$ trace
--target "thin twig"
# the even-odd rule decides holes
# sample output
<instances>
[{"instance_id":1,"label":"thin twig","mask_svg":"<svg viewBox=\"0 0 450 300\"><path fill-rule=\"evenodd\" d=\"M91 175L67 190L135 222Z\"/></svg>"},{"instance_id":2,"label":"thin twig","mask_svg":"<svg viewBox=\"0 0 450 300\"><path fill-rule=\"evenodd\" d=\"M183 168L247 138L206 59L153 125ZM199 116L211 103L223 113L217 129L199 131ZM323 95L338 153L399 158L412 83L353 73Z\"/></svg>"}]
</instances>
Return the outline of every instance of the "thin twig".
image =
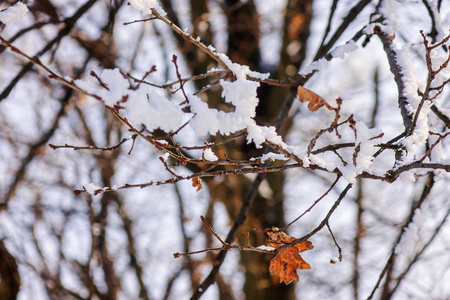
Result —
<instances>
[{"instance_id":1,"label":"thin twig","mask_svg":"<svg viewBox=\"0 0 450 300\"><path fill-rule=\"evenodd\" d=\"M311 211L314 206L318 203L332 190L339 180L340 178L340 176L338 175L335 180L327 190L306 210L299 216L291 222L282 228L281 231L286 231L286 229L296 222L307 213Z\"/></svg>"},{"instance_id":2,"label":"thin twig","mask_svg":"<svg viewBox=\"0 0 450 300\"><path fill-rule=\"evenodd\" d=\"M157 19L156 17L151 17L149 18L137 20L126 22L125 22L122 24L126 26L128 25L141 22L145 22Z\"/></svg>"},{"instance_id":3,"label":"thin twig","mask_svg":"<svg viewBox=\"0 0 450 300\"><path fill-rule=\"evenodd\" d=\"M196 39L191 35L187 33L180 28L171 21L164 16L160 15L155 9L150 10L154 16L168 25L173 30L179 35L207 54L217 62L229 75L234 74L229 68L225 62L218 56L216 52L209 47L204 44L198 39Z\"/></svg>"},{"instance_id":4,"label":"thin twig","mask_svg":"<svg viewBox=\"0 0 450 300\"><path fill-rule=\"evenodd\" d=\"M200 216L202 222L209 232L211 233L220 241L223 246L227 245L226 244L221 238L215 231L211 226L211 225L207 223L205 218L202 216Z\"/></svg>"},{"instance_id":5,"label":"thin twig","mask_svg":"<svg viewBox=\"0 0 450 300\"><path fill-rule=\"evenodd\" d=\"M289 244L284 245L279 248L277 248L277 251L290 247L303 242L307 240L318 232L323 229L323 228L328 222L330 218L348 192L352 187L353 186L352 184L348 184L344 190L341 193L329 211L326 216L318 226L309 233L298 239Z\"/></svg>"},{"instance_id":6,"label":"thin twig","mask_svg":"<svg viewBox=\"0 0 450 300\"><path fill-rule=\"evenodd\" d=\"M113 146L107 147L99 147L94 145L92 146L77 146L66 144L62 145L58 145L48 144L48 146L54 150L56 150L62 148L70 148L74 150L96 150L109 151L113 151L120 147L121 145L130 140L135 140L137 136L137 134L133 134L128 137L124 138L117 144Z\"/></svg>"},{"instance_id":7,"label":"thin twig","mask_svg":"<svg viewBox=\"0 0 450 300\"><path fill-rule=\"evenodd\" d=\"M385 265L378 278L378 279L367 300L369 300L373 298L382 281L385 276L390 277L391 272L396 258L395 250L397 246L400 242L402 237L406 231L405 230L413 220L414 215L417 209L420 208L423 203L427 198L430 193L433 186L435 182L434 178L435 176L433 172L430 172L422 192L420 199L415 203L411 207L409 215L404 223L396 240L391 250L390 255ZM389 289L390 280L387 279L385 283L385 288L383 292L384 295L391 293Z\"/></svg>"},{"instance_id":8,"label":"thin twig","mask_svg":"<svg viewBox=\"0 0 450 300\"><path fill-rule=\"evenodd\" d=\"M446 214L440 223L434 231L433 234L428 240L425 244L414 256L414 257L409 264L405 269L398 277L398 279L394 287L392 288L391 293L394 294L397 289L400 285L402 281L406 276L406 275L410 270L416 262L417 262L424 252L432 243L446 223L448 218L450 215L450 209L448 209Z\"/></svg>"},{"instance_id":9,"label":"thin twig","mask_svg":"<svg viewBox=\"0 0 450 300\"><path fill-rule=\"evenodd\" d=\"M77 22L98 0L88 0L70 17L66 18L63 22L65 26L61 29L59 31L55 38L49 41L40 51L35 54L34 59L29 59L29 56L21 55L28 58L29 62L23 66L19 73L15 77L8 85L3 91L0 95L0 102L4 99L10 94L12 90L24 75L30 71L32 67L35 62L39 61L39 57L43 55L53 48L53 46L58 44L64 36L70 33L73 28ZM10 47L11 43L7 41L0 37L2 44L6 47ZM44 65L40 64L41 68ZM61 83L65 84L64 82Z\"/></svg>"},{"instance_id":10,"label":"thin twig","mask_svg":"<svg viewBox=\"0 0 450 300\"><path fill-rule=\"evenodd\" d=\"M342 261L343 256L342 255L342 249L337 242L337 241L333 233L329 224L329 221L327 221L326 224L327 227L337 248L338 248L338 252L339 256L338 257L339 261Z\"/></svg>"}]
</instances>

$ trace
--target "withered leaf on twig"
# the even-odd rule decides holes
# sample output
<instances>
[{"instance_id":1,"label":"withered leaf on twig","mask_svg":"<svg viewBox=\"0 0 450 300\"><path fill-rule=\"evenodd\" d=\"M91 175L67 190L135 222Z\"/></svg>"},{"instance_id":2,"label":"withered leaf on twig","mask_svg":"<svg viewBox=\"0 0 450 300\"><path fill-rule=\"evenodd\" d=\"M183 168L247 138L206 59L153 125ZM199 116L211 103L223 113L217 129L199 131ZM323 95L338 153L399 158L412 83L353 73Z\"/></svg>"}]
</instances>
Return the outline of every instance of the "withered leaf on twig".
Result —
<instances>
[{"instance_id":1,"label":"withered leaf on twig","mask_svg":"<svg viewBox=\"0 0 450 300\"><path fill-rule=\"evenodd\" d=\"M197 188L196 190L197 192L201 190L202 188L202 183L199 177L196 177L192 178L192 186Z\"/></svg>"},{"instance_id":2,"label":"withered leaf on twig","mask_svg":"<svg viewBox=\"0 0 450 300\"><path fill-rule=\"evenodd\" d=\"M308 105L308 109L311 111L316 111L321 107L325 105L328 108L327 102L321 97L315 93L301 86L298 86L297 91L298 97L299 95L299 99L302 103L305 102L309 102Z\"/></svg>"},{"instance_id":3,"label":"withered leaf on twig","mask_svg":"<svg viewBox=\"0 0 450 300\"><path fill-rule=\"evenodd\" d=\"M314 248L312 242L308 241L302 242L281 250L278 253L270 262L269 270L271 275L278 275L280 282L285 282L285 284L289 284L294 280L298 282L299 281L299 277L297 273L297 269L310 269L311 267L301 256L299 253ZM266 233L270 236L267 242L267 246L277 248L290 243L296 240L296 238L292 237L281 231L277 230L270 230Z\"/></svg>"}]
</instances>

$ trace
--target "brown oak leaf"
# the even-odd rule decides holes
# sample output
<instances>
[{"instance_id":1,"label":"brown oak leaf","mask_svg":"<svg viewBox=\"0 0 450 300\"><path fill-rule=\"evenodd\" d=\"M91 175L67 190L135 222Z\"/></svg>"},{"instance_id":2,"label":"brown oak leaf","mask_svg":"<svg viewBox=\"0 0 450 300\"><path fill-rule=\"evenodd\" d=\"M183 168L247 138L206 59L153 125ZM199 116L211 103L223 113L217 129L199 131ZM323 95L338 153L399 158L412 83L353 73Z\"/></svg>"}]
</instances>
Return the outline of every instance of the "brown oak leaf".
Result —
<instances>
[{"instance_id":1,"label":"brown oak leaf","mask_svg":"<svg viewBox=\"0 0 450 300\"><path fill-rule=\"evenodd\" d=\"M196 177L192 178L192 186L197 188L196 190L197 192L201 190L202 188L202 183L199 177Z\"/></svg>"},{"instance_id":2,"label":"brown oak leaf","mask_svg":"<svg viewBox=\"0 0 450 300\"><path fill-rule=\"evenodd\" d=\"M321 107L325 105L328 108L327 102L321 97L315 93L301 86L298 86L297 91L298 97L299 95L299 99L302 103L305 102L309 102L308 105L308 109L311 111L316 111Z\"/></svg>"},{"instance_id":3,"label":"brown oak leaf","mask_svg":"<svg viewBox=\"0 0 450 300\"><path fill-rule=\"evenodd\" d=\"M298 253L315 248L314 247L311 241L305 241L288 247L279 251L275 257L271 260L269 268L270 274L279 276L280 283L283 282L288 285L294 280L298 282L299 281L299 277L297 273L297 269L309 269L312 267L301 257L302 256ZM265 232L270 236L267 242L267 246L277 248L290 243L296 240L296 238L289 236L277 228L273 228Z\"/></svg>"}]
</instances>

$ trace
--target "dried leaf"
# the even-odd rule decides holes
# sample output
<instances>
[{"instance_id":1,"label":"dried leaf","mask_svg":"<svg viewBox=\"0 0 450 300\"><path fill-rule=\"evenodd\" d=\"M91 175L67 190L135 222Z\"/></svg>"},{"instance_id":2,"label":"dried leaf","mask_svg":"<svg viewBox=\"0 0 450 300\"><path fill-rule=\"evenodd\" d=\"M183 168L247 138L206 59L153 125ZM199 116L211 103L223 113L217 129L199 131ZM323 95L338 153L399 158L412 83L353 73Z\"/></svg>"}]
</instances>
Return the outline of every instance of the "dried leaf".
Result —
<instances>
[{"instance_id":1,"label":"dried leaf","mask_svg":"<svg viewBox=\"0 0 450 300\"><path fill-rule=\"evenodd\" d=\"M321 107L327 104L327 102L321 97L315 93L301 86L298 86L297 91L297 93L301 102L309 102L308 105L308 109L311 111L316 111Z\"/></svg>"},{"instance_id":2,"label":"dried leaf","mask_svg":"<svg viewBox=\"0 0 450 300\"><path fill-rule=\"evenodd\" d=\"M192 179L192 185L193 187L197 187L196 191L198 192L199 191L202 189L202 183L199 177L195 177L193 178Z\"/></svg>"},{"instance_id":3,"label":"dried leaf","mask_svg":"<svg viewBox=\"0 0 450 300\"><path fill-rule=\"evenodd\" d=\"M285 284L289 284L294 280L299 282L299 277L297 273L297 269L310 269L311 267L301 256L299 253L308 250L315 248L310 241L305 241L292 246L288 247L279 251L277 255L270 262L269 270L271 275L278 275L280 279L280 283L285 281ZM266 245L274 248L278 248L282 246L290 243L296 240L296 238L290 236L276 228L267 231L269 238Z\"/></svg>"}]
</instances>

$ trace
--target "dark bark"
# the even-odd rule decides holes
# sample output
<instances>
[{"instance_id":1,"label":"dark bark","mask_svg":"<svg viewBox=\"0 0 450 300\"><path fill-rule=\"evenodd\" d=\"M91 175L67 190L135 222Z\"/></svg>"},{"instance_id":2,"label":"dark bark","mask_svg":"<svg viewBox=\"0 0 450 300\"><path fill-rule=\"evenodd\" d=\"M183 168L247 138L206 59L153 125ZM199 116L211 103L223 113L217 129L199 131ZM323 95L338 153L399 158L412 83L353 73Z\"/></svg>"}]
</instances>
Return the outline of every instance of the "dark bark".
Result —
<instances>
[{"instance_id":1,"label":"dark bark","mask_svg":"<svg viewBox=\"0 0 450 300\"><path fill-rule=\"evenodd\" d=\"M18 293L20 288L21 282L20 276L17 265L16 260L9 252L5 246L2 240L0 240L0 299L8 300L12 300L16 299Z\"/></svg>"}]
</instances>

